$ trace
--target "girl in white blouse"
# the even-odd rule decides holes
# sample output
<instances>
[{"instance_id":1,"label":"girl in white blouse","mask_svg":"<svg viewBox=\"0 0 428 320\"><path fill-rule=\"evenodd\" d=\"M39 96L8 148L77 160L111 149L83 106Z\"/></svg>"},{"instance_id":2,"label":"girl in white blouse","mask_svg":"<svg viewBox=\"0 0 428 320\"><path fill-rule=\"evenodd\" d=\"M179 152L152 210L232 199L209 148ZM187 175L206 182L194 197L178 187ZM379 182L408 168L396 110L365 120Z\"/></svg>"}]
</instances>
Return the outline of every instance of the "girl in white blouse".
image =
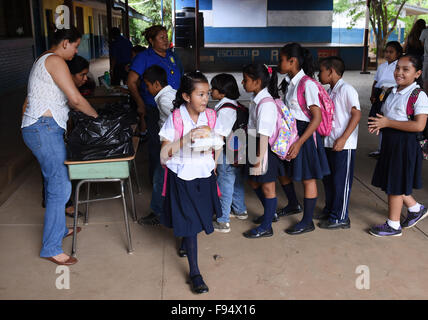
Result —
<instances>
[{"instance_id":1,"label":"girl in white blouse","mask_svg":"<svg viewBox=\"0 0 428 320\"><path fill-rule=\"evenodd\" d=\"M428 97L420 88L419 81L422 71L422 63L420 57L408 55L399 58L394 74L397 85L388 96L382 108L383 115L379 114L375 117L369 117L369 132L378 134L381 130L383 135L380 153L380 157L377 162L372 181L373 185L382 189L388 196L388 205L389 211L388 220L383 224L372 227L369 232L376 237L402 236L402 228L410 228L427 216L427 208L417 202L411 195L413 188L418 189L422 188L422 151L418 139L418 134L425 129L428 111ZM408 209L408 216L400 225L400 219L403 203Z\"/></svg>"},{"instance_id":2,"label":"girl in white blouse","mask_svg":"<svg viewBox=\"0 0 428 320\"><path fill-rule=\"evenodd\" d=\"M209 96L209 84L205 76L201 72L195 71L182 76L180 87L177 92L173 112L168 118L161 129L159 134L162 141L161 158L161 163L166 165L167 171L166 176L164 209L160 218L162 224L173 229L175 237L183 237L182 245L179 252L179 256L187 256L190 270L189 274L192 291L201 294L209 291L199 271L197 255L197 234L204 230L207 235L213 232L213 215L221 216L222 212L217 189L216 178L214 173L215 165L211 148L205 152L193 151L189 145L195 140L210 137L216 121L215 111L207 108Z\"/></svg>"}]
</instances>

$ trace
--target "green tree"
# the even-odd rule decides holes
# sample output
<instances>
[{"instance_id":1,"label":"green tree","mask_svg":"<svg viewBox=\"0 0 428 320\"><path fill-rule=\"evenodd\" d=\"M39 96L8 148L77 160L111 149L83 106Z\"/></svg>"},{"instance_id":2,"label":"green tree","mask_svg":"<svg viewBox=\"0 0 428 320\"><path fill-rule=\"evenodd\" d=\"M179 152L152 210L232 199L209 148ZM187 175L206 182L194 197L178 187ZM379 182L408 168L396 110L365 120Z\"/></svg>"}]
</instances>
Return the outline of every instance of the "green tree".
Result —
<instances>
[{"instance_id":1,"label":"green tree","mask_svg":"<svg viewBox=\"0 0 428 320\"><path fill-rule=\"evenodd\" d=\"M406 0L370 0L370 24L376 39L376 49L377 58L383 57L384 48L390 35L396 28L399 17L404 5L409 1ZM352 18L351 28L354 24L355 26L356 21L364 17L365 17L366 4L366 0L356 0L352 1L344 0L334 0L334 12L341 13L347 13L348 16Z\"/></svg>"},{"instance_id":2,"label":"green tree","mask_svg":"<svg viewBox=\"0 0 428 320\"><path fill-rule=\"evenodd\" d=\"M130 35L134 44L138 44L148 46L148 44L142 34L146 28L150 27L151 25L162 24L161 5L161 0L129 0L129 5L140 13L152 22L150 22L134 19L130 19ZM172 3L168 0L163 0L163 24L167 29L171 40L172 28Z\"/></svg>"}]
</instances>

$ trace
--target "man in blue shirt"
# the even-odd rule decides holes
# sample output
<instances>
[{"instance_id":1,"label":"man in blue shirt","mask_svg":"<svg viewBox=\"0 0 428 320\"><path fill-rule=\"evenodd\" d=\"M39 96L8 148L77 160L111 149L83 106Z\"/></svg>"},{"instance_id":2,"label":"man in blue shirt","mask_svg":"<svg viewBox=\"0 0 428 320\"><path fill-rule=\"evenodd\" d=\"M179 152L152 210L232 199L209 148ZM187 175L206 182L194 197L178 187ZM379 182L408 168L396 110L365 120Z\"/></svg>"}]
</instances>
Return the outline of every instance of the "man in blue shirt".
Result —
<instances>
[{"instance_id":1,"label":"man in blue shirt","mask_svg":"<svg viewBox=\"0 0 428 320\"><path fill-rule=\"evenodd\" d=\"M119 28L114 27L111 30L113 42L111 48L112 52L111 53L112 58L111 73L112 73L111 80L112 85L119 85L121 80L126 83L128 75L126 71L126 67L131 61L131 52L133 47L131 42L127 39L122 36Z\"/></svg>"},{"instance_id":2,"label":"man in blue shirt","mask_svg":"<svg viewBox=\"0 0 428 320\"><path fill-rule=\"evenodd\" d=\"M144 34L149 45L148 49L138 54L134 59L131 65L128 77L128 87L138 107L138 112L140 116L140 132L144 132L146 129L149 136L148 142L149 162L149 175L150 181L154 185L162 184L164 181L159 181L160 175L154 172L159 172L160 164L160 145L159 133L160 129L158 125L159 117L159 112L153 97L148 91L142 77L145 70L153 65L157 65L163 68L167 74L168 85L177 90L179 87L182 74L181 66L176 57L169 48L170 44L165 26L155 25L145 30ZM159 224L158 218L161 212L162 207L162 203L154 203L151 207L153 212L142 220L144 224L150 224L154 225Z\"/></svg>"}]
</instances>

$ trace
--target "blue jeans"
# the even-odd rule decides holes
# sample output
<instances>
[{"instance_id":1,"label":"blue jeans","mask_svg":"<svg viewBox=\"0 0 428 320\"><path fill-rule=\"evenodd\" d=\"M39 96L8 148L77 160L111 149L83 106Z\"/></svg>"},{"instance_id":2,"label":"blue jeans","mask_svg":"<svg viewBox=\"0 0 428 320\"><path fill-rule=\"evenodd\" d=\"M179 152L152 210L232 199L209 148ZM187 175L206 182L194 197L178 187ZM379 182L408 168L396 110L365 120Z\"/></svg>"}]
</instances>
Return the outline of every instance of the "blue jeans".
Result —
<instances>
[{"instance_id":1,"label":"blue jeans","mask_svg":"<svg viewBox=\"0 0 428 320\"><path fill-rule=\"evenodd\" d=\"M64 130L55 121L52 117L41 117L37 122L28 127L22 128L22 135L25 143L37 159L40 165L44 179L45 195L45 203L46 207L44 221L42 248L40 254L41 257L51 257L63 253L62 246L62 241L68 232L68 228L66 227L65 206L71 194L71 183L69 179L67 168L64 164L66 157L66 150L64 142Z\"/></svg>"},{"instance_id":2,"label":"blue jeans","mask_svg":"<svg viewBox=\"0 0 428 320\"><path fill-rule=\"evenodd\" d=\"M243 180L243 166L235 167L227 163L225 154L223 152L223 164L217 164L217 180L221 193L220 201L221 205L222 212L223 216L216 220L219 222L225 223L230 221L230 214L231 206L236 213L241 213L246 211Z\"/></svg>"}]
</instances>

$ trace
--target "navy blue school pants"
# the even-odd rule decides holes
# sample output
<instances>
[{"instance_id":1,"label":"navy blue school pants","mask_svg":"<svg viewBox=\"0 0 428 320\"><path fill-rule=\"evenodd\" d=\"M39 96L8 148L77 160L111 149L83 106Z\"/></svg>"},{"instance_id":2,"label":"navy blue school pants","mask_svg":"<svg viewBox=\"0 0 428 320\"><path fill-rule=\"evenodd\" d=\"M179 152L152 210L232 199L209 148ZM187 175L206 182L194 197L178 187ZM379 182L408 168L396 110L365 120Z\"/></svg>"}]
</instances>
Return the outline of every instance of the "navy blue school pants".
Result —
<instances>
[{"instance_id":1,"label":"navy blue school pants","mask_svg":"<svg viewBox=\"0 0 428 320\"><path fill-rule=\"evenodd\" d=\"M326 205L324 210L330 213L329 219L332 221L339 222L346 220L348 217L348 211L349 201L353 179L355 155L355 150L351 149L342 150L341 152L332 151L332 148L325 148L327 158L330 168L331 174L323 178L323 182L325 191Z\"/></svg>"}]
</instances>

